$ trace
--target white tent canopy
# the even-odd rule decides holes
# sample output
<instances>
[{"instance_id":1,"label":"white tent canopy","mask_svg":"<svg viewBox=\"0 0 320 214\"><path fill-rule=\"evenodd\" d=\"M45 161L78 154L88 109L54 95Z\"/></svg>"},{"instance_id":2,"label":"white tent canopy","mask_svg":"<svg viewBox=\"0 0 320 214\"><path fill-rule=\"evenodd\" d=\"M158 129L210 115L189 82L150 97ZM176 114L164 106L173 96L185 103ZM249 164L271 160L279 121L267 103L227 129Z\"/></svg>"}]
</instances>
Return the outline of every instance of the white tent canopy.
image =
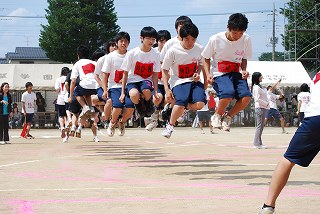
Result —
<instances>
[{"instance_id":1,"label":"white tent canopy","mask_svg":"<svg viewBox=\"0 0 320 214\"><path fill-rule=\"evenodd\" d=\"M301 63L302 62L294 62L272 61L248 61L247 70L250 74L250 76L248 79L248 84L251 85L251 75L255 72L261 72L264 78L262 82L263 85L271 85L275 83L280 79L282 79L281 84L282 87L300 87L301 84L305 83L310 84L312 81L310 77L305 69Z\"/></svg>"},{"instance_id":2,"label":"white tent canopy","mask_svg":"<svg viewBox=\"0 0 320 214\"><path fill-rule=\"evenodd\" d=\"M25 83L31 81L33 85L34 90L54 90L54 85L56 80L60 75L62 67L67 67L71 69L73 64L0 64L0 82L8 82L11 90L25 90Z\"/></svg>"}]
</instances>

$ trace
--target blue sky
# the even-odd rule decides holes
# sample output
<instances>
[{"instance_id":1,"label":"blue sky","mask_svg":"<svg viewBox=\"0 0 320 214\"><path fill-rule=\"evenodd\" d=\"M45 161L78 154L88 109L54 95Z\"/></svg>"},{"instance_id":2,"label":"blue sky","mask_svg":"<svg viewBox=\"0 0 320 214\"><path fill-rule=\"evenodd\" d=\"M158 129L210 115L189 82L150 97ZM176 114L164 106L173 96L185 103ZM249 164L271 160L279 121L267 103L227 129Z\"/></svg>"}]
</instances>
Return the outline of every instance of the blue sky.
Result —
<instances>
[{"instance_id":1,"label":"blue sky","mask_svg":"<svg viewBox=\"0 0 320 214\"><path fill-rule=\"evenodd\" d=\"M130 49L139 45L139 34L141 29L145 26L152 26L157 30L161 30L165 29L170 31L172 36L176 35L174 24L176 17L183 15L188 15L198 27L200 32L198 42L205 45L211 35L226 30L227 21L230 14L237 12L245 13L249 20L249 24L247 32L252 38L253 46L253 56L252 60L257 60L262 52L271 52L270 38L272 35L272 16L271 12L274 4L277 11L276 22L276 36L280 38L275 51L283 51L280 34L283 34L284 17L279 14L279 8L283 8L285 3L289 0L241 0L187 0L183 1L179 0L167 0L155 1L137 0L133 1L123 0L115 0L114 2L116 11L118 16L118 24L123 31L127 31L131 37ZM7 52L14 52L15 47L39 47L38 41L41 27L40 24L47 24L46 18L16 18L0 17L0 58L4 56ZM17 0L1 0L0 5L0 15L5 16L44 16L47 5L47 0L29 0L25 1ZM158 15L168 17L154 18L125 18L128 17L147 16L149 15L157 16ZM258 12L260 11L271 11L269 12Z\"/></svg>"}]
</instances>

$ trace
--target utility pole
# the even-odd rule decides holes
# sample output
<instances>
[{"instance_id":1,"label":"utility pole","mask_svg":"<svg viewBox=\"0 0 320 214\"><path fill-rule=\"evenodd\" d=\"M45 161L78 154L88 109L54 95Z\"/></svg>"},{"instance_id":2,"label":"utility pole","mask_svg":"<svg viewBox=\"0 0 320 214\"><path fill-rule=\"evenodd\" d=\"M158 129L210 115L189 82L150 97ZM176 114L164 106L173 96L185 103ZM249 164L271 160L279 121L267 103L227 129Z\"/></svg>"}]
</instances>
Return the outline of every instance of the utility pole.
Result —
<instances>
[{"instance_id":1,"label":"utility pole","mask_svg":"<svg viewBox=\"0 0 320 214\"><path fill-rule=\"evenodd\" d=\"M273 2L273 12L272 17L273 15L272 24L273 22L273 26L272 30L273 29L271 42L272 44L272 61L275 61L275 48L276 44L277 40L276 42L277 39L275 35L275 5Z\"/></svg>"}]
</instances>

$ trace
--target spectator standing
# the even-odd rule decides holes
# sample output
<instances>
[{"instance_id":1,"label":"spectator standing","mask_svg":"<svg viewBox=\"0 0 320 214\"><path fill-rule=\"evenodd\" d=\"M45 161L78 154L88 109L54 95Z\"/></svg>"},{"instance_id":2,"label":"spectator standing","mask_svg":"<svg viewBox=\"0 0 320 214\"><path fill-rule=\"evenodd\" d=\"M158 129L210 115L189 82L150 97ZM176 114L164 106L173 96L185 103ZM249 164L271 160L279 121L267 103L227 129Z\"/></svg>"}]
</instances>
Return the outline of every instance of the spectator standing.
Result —
<instances>
[{"instance_id":1,"label":"spectator standing","mask_svg":"<svg viewBox=\"0 0 320 214\"><path fill-rule=\"evenodd\" d=\"M1 84L0 95L0 140L0 144L4 145L9 143L9 135L8 131L9 127L9 117L12 117L12 98L9 92L9 84L5 82Z\"/></svg>"}]
</instances>

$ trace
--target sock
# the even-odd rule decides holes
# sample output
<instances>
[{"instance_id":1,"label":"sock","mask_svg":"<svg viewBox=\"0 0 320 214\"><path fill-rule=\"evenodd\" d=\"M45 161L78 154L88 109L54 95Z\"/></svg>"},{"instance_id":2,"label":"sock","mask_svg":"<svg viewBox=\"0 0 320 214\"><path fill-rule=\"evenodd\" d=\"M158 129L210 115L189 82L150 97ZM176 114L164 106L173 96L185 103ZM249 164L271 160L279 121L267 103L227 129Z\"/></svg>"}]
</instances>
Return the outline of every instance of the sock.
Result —
<instances>
[{"instance_id":1,"label":"sock","mask_svg":"<svg viewBox=\"0 0 320 214\"><path fill-rule=\"evenodd\" d=\"M276 208L269 205L264 204L262 208L266 208L270 207L274 209Z\"/></svg>"}]
</instances>

